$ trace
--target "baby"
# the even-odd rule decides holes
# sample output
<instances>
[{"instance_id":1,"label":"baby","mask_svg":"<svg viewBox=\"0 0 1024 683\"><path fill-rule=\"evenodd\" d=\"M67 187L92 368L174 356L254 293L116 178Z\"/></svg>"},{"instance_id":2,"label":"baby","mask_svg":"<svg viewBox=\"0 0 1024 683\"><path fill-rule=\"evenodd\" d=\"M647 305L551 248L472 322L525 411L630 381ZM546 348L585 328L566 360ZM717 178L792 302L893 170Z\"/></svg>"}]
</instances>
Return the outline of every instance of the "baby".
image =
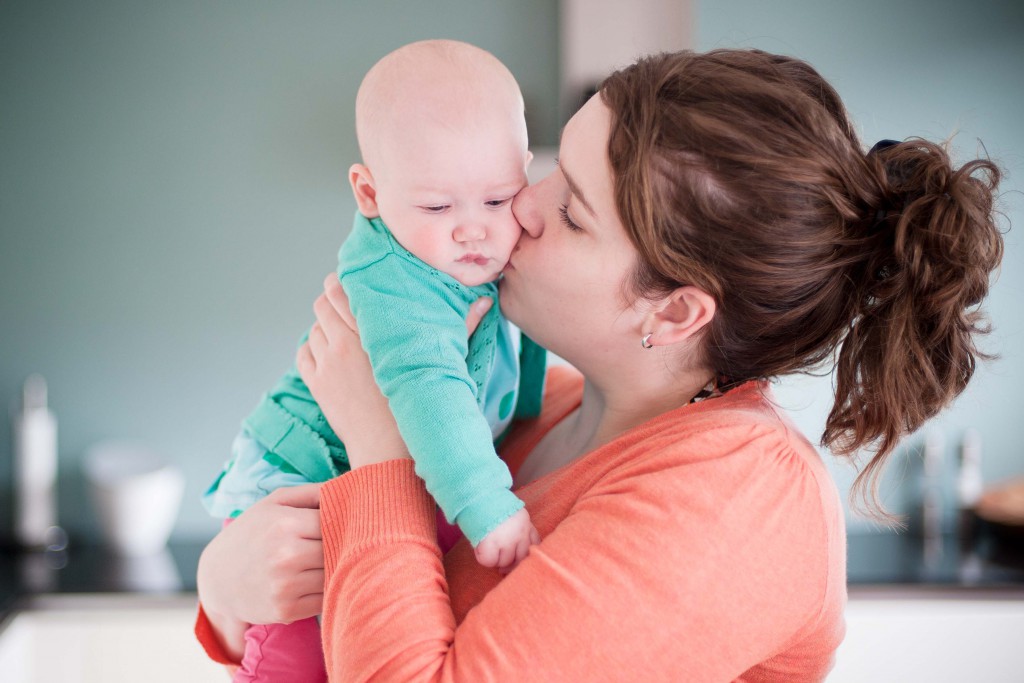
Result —
<instances>
[{"instance_id":1,"label":"baby","mask_svg":"<svg viewBox=\"0 0 1024 683\"><path fill-rule=\"evenodd\" d=\"M482 295L497 300L496 283L522 230L511 211L512 199L525 184L529 160L523 100L514 77L494 56L476 47L453 41L425 41L404 46L381 59L365 76L356 99L357 135L363 162L350 167L349 178L358 207L352 231L340 249L338 271L373 369L420 475L448 521L455 523L474 547L480 564L507 569L522 559L537 534L522 503L511 491L512 476L493 448L514 417L538 414L543 377L544 352L524 337L517 357L508 325L494 304L467 341L465 321L470 305ZM349 469L344 446L331 429L294 368L260 401L233 444L232 459L204 497L206 507L215 517L232 518L276 488L332 478ZM271 680L270 671L279 670L295 681L316 679L295 661L317 628L308 623L250 628L246 635L246 655L236 680Z\"/></svg>"}]
</instances>

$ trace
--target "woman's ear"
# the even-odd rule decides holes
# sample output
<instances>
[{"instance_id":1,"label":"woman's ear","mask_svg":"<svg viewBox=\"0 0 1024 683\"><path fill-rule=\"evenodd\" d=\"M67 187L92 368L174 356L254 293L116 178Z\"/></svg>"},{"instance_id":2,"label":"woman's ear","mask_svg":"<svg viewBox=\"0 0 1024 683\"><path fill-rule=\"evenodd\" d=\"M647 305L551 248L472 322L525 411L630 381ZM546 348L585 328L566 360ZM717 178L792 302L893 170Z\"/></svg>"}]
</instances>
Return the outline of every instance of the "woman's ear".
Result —
<instances>
[{"instance_id":1,"label":"woman's ear","mask_svg":"<svg viewBox=\"0 0 1024 683\"><path fill-rule=\"evenodd\" d=\"M688 285L678 288L654 305L654 309L646 317L642 333L645 337L650 334L649 343L655 346L667 346L688 340L706 326L714 317L716 310L716 303L713 297L698 287Z\"/></svg>"},{"instance_id":2,"label":"woman's ear","mask_svg":"<svg viewBox=\"0 0 1024 683\"><path fill-rule=\"evenodd\" d=\"M362 164L352 164L349 170L349 180L359 210L366 218L377 218L380 214L376 199L376 191L374 179L369 169Z\"/></svg>"}]
</instances>

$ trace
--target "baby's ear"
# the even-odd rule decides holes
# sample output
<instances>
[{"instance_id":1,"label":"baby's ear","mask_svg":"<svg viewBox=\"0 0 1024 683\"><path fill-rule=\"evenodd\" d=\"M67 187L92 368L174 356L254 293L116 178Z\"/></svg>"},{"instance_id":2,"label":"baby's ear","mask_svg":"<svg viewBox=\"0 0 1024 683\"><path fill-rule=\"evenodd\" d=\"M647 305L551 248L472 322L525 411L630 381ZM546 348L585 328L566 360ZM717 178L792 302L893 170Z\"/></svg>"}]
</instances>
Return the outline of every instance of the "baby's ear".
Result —
<instances>
[{"instance_id":1,"label":"baby's ear","mask_svg":"<svg viewBox=\"0 0 1024 683\"><path fill-rule=\"evenodd\" d=\"M375 182L369 169L362 164L352 164L349 170L349 181L360 213L369 218L375 218L379 216L379 210L377 206Z\"/></svg>"}]
</instances>

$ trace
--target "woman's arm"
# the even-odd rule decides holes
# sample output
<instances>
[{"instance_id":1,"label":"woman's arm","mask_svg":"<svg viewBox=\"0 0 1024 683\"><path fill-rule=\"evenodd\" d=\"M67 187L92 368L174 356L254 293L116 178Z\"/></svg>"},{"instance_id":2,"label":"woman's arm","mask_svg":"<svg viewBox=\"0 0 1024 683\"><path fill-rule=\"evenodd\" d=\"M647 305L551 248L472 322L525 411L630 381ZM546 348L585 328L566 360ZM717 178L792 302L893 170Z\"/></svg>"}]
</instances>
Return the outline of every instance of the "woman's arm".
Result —
<instances>
[{"instance_id":1,"label":"woman's arm","mask_svg":"<svg viewBox=\"0 0 1024 683\"><path fill-rule=\"evenodd\" d=\"M320 493L325 556L324 649L331 680L595 680L730 680L781 650L817 618L821 608L827 549L816 488L794 486L795 473L786 472L768 481L782 482L777 491L742 474L735 497L727 501L709 499L706 482L680 466L676 445L647 453L636 468L624 467L600 478L565 518L541 530L546 538L508 578L474 574L488 593L457 627L449 596L449 587L434 538L434 504L408 461L392 453L374 453L371 438L355 440L371 450L351 453L354 471L326 483ZM360 361L358 339L351 331L336 329L341 316L321 305L316 312L322 329L299 354L318 376L304 377L332 425L349 441L362 426L351 417L353 398L341 392L326 399L331 377L344 376L348 387ZM770 467L746 424L734 441L757 455L750 469ZM362 423L384 425L383 417L364 415ZM344 301L329 291L325 301Z\"/></svg>"},{"instance_id":2,"label":"woman's arm","mask_svg":"<svg viewBox=\"0 0 1024 683\"><path fill-rule=\"evenodd\" d=\"M541 527L544 539L510 575L500 580L476 574L467 579L477 585L449 586L433 536L433 504L407 461L395 460L362 468L325 484L321 499L326 567L323 631L325 658L331 680L447 681L624 680L731 681L811 635L822 643L794 662L782 658L780 681L823 680L843 624L825 609L825 534L819 515L808 505L803 523L795 521L786 505L774 510L772 496L743 516L709 510L701 481L681 482L672 468L655 462L597 486L554 528ZM448 595L466 590L487 593L458 625ZM819 637L821 614L831 627ZM743 494L754 498L764 492L751 488Z\"/></svg>"}]
</instances>

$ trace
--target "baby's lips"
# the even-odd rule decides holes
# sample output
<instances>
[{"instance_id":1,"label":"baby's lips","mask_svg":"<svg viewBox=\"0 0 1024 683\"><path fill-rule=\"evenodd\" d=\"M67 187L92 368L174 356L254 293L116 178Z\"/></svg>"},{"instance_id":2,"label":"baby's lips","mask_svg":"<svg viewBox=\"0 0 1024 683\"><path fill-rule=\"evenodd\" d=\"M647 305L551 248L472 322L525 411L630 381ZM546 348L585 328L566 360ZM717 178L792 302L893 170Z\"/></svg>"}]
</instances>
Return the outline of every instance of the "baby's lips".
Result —
<instances>
[{"instance_id":1,"label":"baby's lips","mask_svg":"<svg viewBox=\"0 0 1024 683\"><path fill-rule=\"evenodd\" d=\"M491 261L491 259L481 254L468 254L459 258L456 262L463 263L470 263L481 266L486 265Z\"/></svg>"}]
</instances>

